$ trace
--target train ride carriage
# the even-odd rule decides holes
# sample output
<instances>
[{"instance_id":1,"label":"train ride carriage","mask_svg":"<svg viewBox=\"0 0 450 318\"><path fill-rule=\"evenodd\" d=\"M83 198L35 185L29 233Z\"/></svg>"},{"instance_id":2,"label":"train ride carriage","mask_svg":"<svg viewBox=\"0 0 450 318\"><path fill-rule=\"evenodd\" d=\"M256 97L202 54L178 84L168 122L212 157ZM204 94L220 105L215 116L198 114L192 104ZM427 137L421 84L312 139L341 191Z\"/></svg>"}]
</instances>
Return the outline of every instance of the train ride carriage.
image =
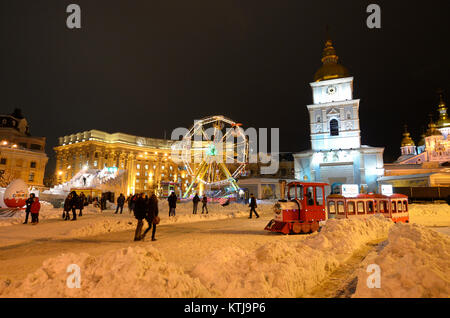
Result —
<instances>
[{"instance_id":1,"label":"train ride carriage","mask_svg":"<svg viewBox=\"0 0 450 318\"><path fill-rule=\"evenodd\" d=\"M310 233L318 231L320 226L319 221L326 221L325 191L324 187L329 185L325 183L309 182L292 182L287 185L287 200L284 199L285 195L285 184L280 184L281 200L275 203L274 207L275 217L267 225L264 229L273 232L277 232L285 234L291 234Z\"/></svg>"},{"instance_id":2,"label":"train ride carriage","mask_svg":"<svg viewBox=\"0 0 450 318\"><path fill-rule=\"evenodd\" d=\"M406 195L398 194L387 195L377 194L359 194L349 197L338 194L330 194L327 198L327 213L329 219L336 218L362 218L379 213L396 223L398 222L409 223L408 198Z\"/></svg>"}]
</instances>

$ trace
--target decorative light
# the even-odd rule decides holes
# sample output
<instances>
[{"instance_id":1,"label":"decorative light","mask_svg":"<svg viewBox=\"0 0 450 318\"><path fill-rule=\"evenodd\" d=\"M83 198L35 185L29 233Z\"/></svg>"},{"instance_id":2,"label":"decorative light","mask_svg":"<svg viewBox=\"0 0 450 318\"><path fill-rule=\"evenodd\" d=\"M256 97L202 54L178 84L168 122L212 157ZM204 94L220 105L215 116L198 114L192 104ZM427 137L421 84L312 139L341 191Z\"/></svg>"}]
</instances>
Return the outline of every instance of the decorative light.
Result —
<instances>
[{"instance_id":1,"label":"decorative light","mask_svg":"<svg viewBox=\"0 0 450 318\"><path fill-rule=\"evenodd\" d=\"M7 145L8 143L6 140L2 142L3 145Z\"/></svg>"}]
</instances>

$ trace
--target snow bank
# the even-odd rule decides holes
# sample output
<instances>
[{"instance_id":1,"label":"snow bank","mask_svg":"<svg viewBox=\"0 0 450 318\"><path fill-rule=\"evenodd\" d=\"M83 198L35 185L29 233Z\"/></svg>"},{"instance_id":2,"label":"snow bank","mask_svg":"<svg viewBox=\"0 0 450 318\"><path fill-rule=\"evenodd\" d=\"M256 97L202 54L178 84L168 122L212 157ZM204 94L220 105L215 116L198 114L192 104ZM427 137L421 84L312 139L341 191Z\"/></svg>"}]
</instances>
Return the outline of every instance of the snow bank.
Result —
<instances>
[{"instance_id":1,"label":"snow bank","mask_svg":"<svg viewBox=\"0 0 450 318\"><path fill-rule=\"evenodd\" d=\"M353 253L367 243L387 236L389 228L394 224L390 221L380 216L374 216L364 220L329 220L320 233L311 236L300 242L285 242L279 241L263 245L255 251L250 252L237 247L231 247L214 253L194 267L191 276L198 278L215 295L221 297L301 297L315 286L341 264L351 257Z\"/></svg>"},{"instance_id":2,"label":"snow bank","mask_svg":"<svg viewBox=\"0 0 450 318\"><path fill-rule=\"evenodd\" d=\"M85 254L65 254L45 261L40 269L26 277L23 281L15 283L3 282L0 288L0 297L300 297L316 285L366 243L387 237L388 229L394 224L384 218L375 216L365 220L329 220L320 233L313 234L301 241L283 240L266 244L255 250L248 250L238 247L230 247L213 253L198 263L190 273L186 273L179 266L167 262L159 251L149 245L143 245L112 251L96 257ZM65 271L70 264L78 264L81 270L81 289L67 289L66 280L69 274Z\"/></svg>"},{"instance_id":3,"label":"snow bank","mask_svg":"<svg viewBox=\"0 0 450 318\"><path fill-rule=\"evenodd\" d=\"M368 255L357 273L358 281L356 291L353 297L371 297L406 298L443 297L448 298L450 294L450 238L445 235L418 225L404 224L398 224L390 229L387 244L381 250ZM381 288L367 288L367 280L369 275L366 271L368 264L376 264L380 266L381 276Z\"/></svg>"},{"instance_id":4,"label":"snow bank","mask_svg":"<svg viewBox=\"0 0 450 318\"><path fill-rule=\"evenodd\" d=\"M450 226L450 205L446 204L411 204L409 206L410 222L427 226Z\"/></svg>"},{"instance_id":5,"label":"snow bank","mask_svg":"<svg viewBox=\"0 0 450 318\"><path fill-rule=\"evenodd\" d=\"M62 218L62 214L63 208L54 208L52 204L48 202L44 201L40 201L41 205L41 209L39 215L39 221L41 222L45 220ZM16 224L20 224L24 222L26 214L24 210L19 210L12 216L4 218L0 217L0 226L8 226ZM100 212L98 208L94 208L91 204L83 209L83 214L96 214ZM30 214L29 221L30 221L31 216ZM79 211L77 209L77 214Z\"/></svg>"},{"instance_id":6,"label":"snow bank","mask_svg":"<svg viewBox=\"0 0 450 318\"><path fill-rule=\"evenodd\" d=\"M167 201L159 200L159 215L161 219L160 225L172 224L191 223L195 222L219 220L223 219L243 217L248 216L248 207L245 205L234 203L224 207L218 204L208 204L209 214L201 214L201 204L196 215L192 214L192 203L181 203L177 204L176 217L168 217L168 205ZM121 215L120 219L116 217L106 217L99 220L95 220L91 223L81 228L75 229L69 232L69 237L80 237L100 235L106 233L123 231L135 229L137 222L133 215L128 213L124 208L125 215ZM262 215L272 214L272 202L266 202L259 205L259 213Z\"/></svg>"},{"instance_id":7,"label":"snow bank","mask_svg":"<svg viewBox=\"0 0 450 318\"><path fill-rule=\"evenodd\" d=\"M169 297L188 298L209 296L208 292L199 281L184 273L182 269L178 266L168 263L158 250L152 247L129 247L123 249L112 251L97 257L91 256L85 253L81 254L65 254L45 261L37 271L28 275L26 279L20 283L12 284L5 282L0 286L0 296L5 297L40 297L44 298L65 297L87 297L98 298L109 297L132 298L146 297L153 298ZM80 266L81 287L72 289L67 287L67 280L70 274L66 270L71 263Z\"/></svg>"}]
</instances>

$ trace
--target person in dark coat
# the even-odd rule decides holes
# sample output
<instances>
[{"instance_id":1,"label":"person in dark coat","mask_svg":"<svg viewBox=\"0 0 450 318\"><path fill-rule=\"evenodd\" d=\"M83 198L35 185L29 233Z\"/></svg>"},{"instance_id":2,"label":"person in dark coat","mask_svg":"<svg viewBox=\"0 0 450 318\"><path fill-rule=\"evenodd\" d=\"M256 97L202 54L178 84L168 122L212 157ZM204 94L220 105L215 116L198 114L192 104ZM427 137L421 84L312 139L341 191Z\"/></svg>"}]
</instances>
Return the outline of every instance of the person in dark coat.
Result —
<instances>
[{"instance_id":1,"label":"person in dark coat","mask_svg":"<svg viewBox=\"0 0 450 318\"><path fill-rule=\"evenodd\" d=\"M202 199L202 213L203 215L205 208L206 210L206 214L208 214L207 202L208 202L206 195L204 195Z\"/></svg>"},{"instance_id":2,"label":"person in dark coat","mask_svg":"<svg viewBox=\"0 0 450 318\"><path fill-rule=\"evenodd\" d=\"M138 220L137 227L135 233L134 241L140 241L142 238L141 234L142 232L143 224L143 220L146 216L147 204L145 200L143 192L137 196L137 197L135 201L134 214L135 218Z\"/></svg>"},{"instance_id":3,"label":"person in dark coat","mask_svg":"<svg viewBox=\"0 0 450 318\"><path fill-rule=\"evenodd\" d=\"M63 213L63 219L66 220L70 220L71 202L72 198L72 194L70 192L69 194L66 198L64 202Z\"/></svg>"},{"instance_id":4,"label":"person in dark coat","mask_svg":"<svg viewBox=\"0 0 450 318\"><path fill-rule=\"evenodd\" d=\"M26 216L25 220L23 224L27 224L28 222L29 214L31 213L30 209L35 197L35 194L33 193L31 193L29 198L26 201L26 208L25 213L26 211Z\"/></svg>"},{"instance_id":5,"label":"person in dark coat","mask_svg":"<svg viewBox=\"0 0 450 318\"><path fill-rule=\"evenodd\" d=\"M196 193L193 199L193 214L197 214L198 203L200 202L200 198L199 197Z\"/></svg>"},{"instance_id":6,"label":"person in dark coat","mask_svg":"<svg viewBox=\"0 0 450 318\"><path fill-rule=\"evenodd\" d=\"M148 223L149 226L145 231L142 236L142 240L144 240L146 234L153 228L152 233L152 241L156 241L155 235L156 231L156 223L155 219L158 215L159 211L158 210L158 200L155 194L152 194L152 195L147 202L147 213L145 218Z\"/></svg>"},{"instance_id":7,"label":"person in dark coat","mask_svg":"<svg viewBox=\"0 0 450 318\"><path fill-rule=\"evenodd\" d=\"M73 216L72 219L72 221L76 221L77 217L76 212L77 207L78 209L79 203L79 199L77 193L74 191L72 191L71 194L72 197L70 203L71 208Z\"/></svg>"},{"instance_id":8,"label":"person in dark coat","mask_svg":"<svg viewBox=\"0 0 450 318\"><path fill-rule=\"evenodd\" d=\"M169 207L169 217L171 216L175 216L175 212L177 200L177 196L176 196L175 192L172 192L170 196L168 197Z\"/></svg>"},{"instance_id":9,"label":"person in dark coat","mask_svg":"<svg viewBox=\"0 0 450 318\"><path fill-rule=\"evenodd\" d=\"M86 197L84 193L82 192L78 197L78 209L80 210L79 215L80 216L82 216L82 212L84 208L86 200Z\"/></svg>"},{"instance_id":10,"label":"person in dark coat","mask_svg":"<svg viewBox=\"0 0 450 318\"><path fill-rule=\"evenodd\" d=\"M101 211L106 210L106 195L104 194L102 194L100 202L100 207Z\"/></svg>"},{"instance_id":11,"label":"person in dark coat","mask_svg":"<svg viewBox=\"0 0 450 318\"><path fill-rule=\"evenodd\" d=\"M132 213L130 212L134 211L136 196L137 195L133 195L131 196L130 196L128 204L129 212Z\"/></svg>"},{"instance_id":12,"label":"person in dark coat","mask_svg":"<svg viewBox=\"0 0 450 318\"><path fill-rule=\"evenodd\" d=\"M257 212L256 211L257 206L256 199L252 193L251 195L249 207L251 208L250 211L250 215L249 217L251 220L252 216L252 212L254 212L256 216L256 218L259 218L259 216Z\"/></svg>"},{"instance_id":13,"label":"person in dark coat","mask_svg":"<svg viewBox=\"0 0 450 318\"><path fill-rule=\"evenodd\" d=\"M125 198L123 194L121 193L119 197L117 199L117 206L115 214L117 214L120 207L120 213L121 215L123 211L123 207L125 203Z\"/></svg>"}]
</instances>

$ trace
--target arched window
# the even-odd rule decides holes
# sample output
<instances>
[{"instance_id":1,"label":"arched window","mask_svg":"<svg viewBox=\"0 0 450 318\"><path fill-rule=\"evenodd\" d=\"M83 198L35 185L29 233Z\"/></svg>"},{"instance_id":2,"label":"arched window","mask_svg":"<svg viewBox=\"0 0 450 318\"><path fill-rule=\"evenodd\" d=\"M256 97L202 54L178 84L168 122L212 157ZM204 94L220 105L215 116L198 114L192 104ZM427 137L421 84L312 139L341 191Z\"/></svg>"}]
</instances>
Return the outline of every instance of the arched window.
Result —
<instances>
[{"instance_id":1,"label":"arched window","mask_svg":"<svg viewBox=\"0 0 450 318\"><path fill-rule=\"evenodd\" d=\"M339 134L339 124L337 120L336 119L332 119L330 122L330 135L333 136L338 136Z\"/></svg>"}]
</instances>

